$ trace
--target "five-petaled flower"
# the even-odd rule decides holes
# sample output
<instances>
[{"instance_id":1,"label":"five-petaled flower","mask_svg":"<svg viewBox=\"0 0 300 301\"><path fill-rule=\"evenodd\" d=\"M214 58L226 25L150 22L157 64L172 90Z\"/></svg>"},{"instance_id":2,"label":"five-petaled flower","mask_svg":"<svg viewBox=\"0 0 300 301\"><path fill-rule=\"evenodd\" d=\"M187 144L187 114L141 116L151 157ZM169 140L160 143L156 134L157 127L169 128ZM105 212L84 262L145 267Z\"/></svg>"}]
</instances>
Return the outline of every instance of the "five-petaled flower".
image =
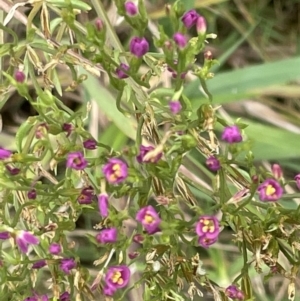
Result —
<instances>
[{"instance_id":1,"label":"five-petaled flower","mask_svg":"<svg viewBox=\"0 0 300 301\"><path fill-rule=\"evenodd\" d=\"M112 243L116 242L117 238L117 228L111 227L113 228L109 228L101 230L101 232L96 235L96 240L100 243Z\"/></svg>"},{"instance_id":2,"label":"five-petaled flower","mask_svg":"<svg viewBox=\"0 0 300 301\"><path fill-rule=\"evenodd\" d=\"M123 288L129 283L130 277L130 269L125 265L122 265L118 266L113 266L109 267L105 276L105 285L103 291L105 295L109 295L110 296L114 294L117 289Z\"/></svg>"},{"instance_id":3,"label":"five-petaled flower","mask_svg":"<svg viewBox=\"0 0 300 301\"><path fill-rule=\"evenodd\" d=\"M133 37L130 42L129 49L130 47L130 52L134 55L139 58L141 57L149 51L149 44L145 38L143 36L142 38L138 37Z\"/></svg>"},{"instance_id":4,"label":"five-petaled flower","mask_svg":"<svg viewBox=\"0 0 300 301\"><path fill-rule=\"evenodd\" d=\"M223 141L227 142L231 144L233 143L237 143L242 141L242 136L239 127L235 125L231 126L228 126L224 128L223 132L221 137Z\"/></svg>"},{"instance_id":5,"label":"five-petaled flower","mask_svg":"<svg viewBox=\"0 0 300 301\"><path fill-rule=\"evenodd\" d=\"M143 226L146 231L150 234L154 234L154 233L159 231L159 226L161 222L161 220L158 214L154 208L150 205L145 207L144 207L139 210L136 215L136 220L140 222Z\"/></svg>"},{"instance_id":6,"label":"five-petaled flower","mask_svg":"<svg viewBox=\"0 0 300 301\"><path fill-rule=\"evenodd\" d=\"M244 300L244 293L234 285L231 285L227 287L225 291L225 295L232 299L239 300Z\"/></svg>"},{"instance_id":7,"label":"five-petaled flower","mask_svg":"<svg viewBox=\"0 0 300 301\"><path fill-rule=\"evenodd\" d=\"M72 269L76 267L76 261L72 258L64 258L66 259L61 259L60 264L60 268L64 273L69 274Z\"/></svg>"},{"instance_id":8,"label":"five-petaled flower","mask_svg":"<svg viewBox=\"0 0 300 301\"><path fill-rule=\"evenodd\" d=\"M139 163L154 163L158 162L161 158L162 157L162 153L161 152L157 154L150 158L151 159L145 160L146 153L147 154L155 149L153 146L148 146L140 145L140 151L136 158Z\"/></svg>"},{"instance_id":9,"label":"five-petaled flower","mask_svg":"<svg viewBox=\"0 0 300 301\"><path fill-rule=\"evenodd\" d=\"M22 231L18 231L16 237L16 242L18 246L23 253L27 253L29 244L36 245L39 243L39 239L32 234L30 232L21 230Z\"/></svg>"},{"instance_id":10,"label":"five-petaled flower","mask_svg":"<svg viewBox=\"0 0 300 301\"><path fill-rule=\"evenodd\" d=\"M121 160L117 158L109 158L108 163L104 165L102 170L108 182L112 184L117 184L122 182L126 179L128 175L128 171L127 164Z\"/></svg>"},{"instance_id":11,"label":"five-petaled flower","mask_svg":"<svg viewBox=\"0 0 300 301\"><path fill-rule=\"evenodd\" d=\"M196 225L196 232L199 237L198 241L200 245L206 248L217 241L219 234L220 231L219 226L219 222L216 217L212 216L201 216L197 224Z\"/></svg>"},{"instance_id":12,"label":"five-petaled flower","mask_svg":"<svg viewBox=\"0 0 300 301\"><path fill-rule=\"evenodd\" d=\"M283 193L283 189L281 186L275 179L269 178L270 179L266 179L262 184L260 184L258 188L259 198L262 201L276 201L281 198L281 197Z\"/></svg>"},{"instance_id":13,"label":"five-petaled flower","mask_svg":"<svg viewBox=\"0 0 300 301\"><path fill-rule=\"evenodd\" d=\"M67 167L77 170L82 170L87 167L88 162L87 161L84 157L82 153L80 152L72 152L68 154L67 159Z\"/></svg>"}]
</instances>

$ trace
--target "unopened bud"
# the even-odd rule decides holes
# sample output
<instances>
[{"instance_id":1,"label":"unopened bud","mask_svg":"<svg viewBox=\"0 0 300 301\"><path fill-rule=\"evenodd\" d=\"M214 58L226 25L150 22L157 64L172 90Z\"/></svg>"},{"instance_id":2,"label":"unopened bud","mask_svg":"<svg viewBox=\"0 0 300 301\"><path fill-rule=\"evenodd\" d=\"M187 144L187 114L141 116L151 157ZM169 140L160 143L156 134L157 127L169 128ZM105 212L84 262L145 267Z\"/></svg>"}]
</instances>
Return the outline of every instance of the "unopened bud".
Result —
<instances>
[{"instance_id":1,"label":"unopened bud","mask_svg":"<svg viewBox=\"0 0 300 301\"><path fill-rule=\"evenodd\" d=\"M274 178L278 180L282 178L283 177L283 173L281 168L279 164L273 164L272 167L272 171L274 177L276 177Z\"/></svg>"},{"instance_id":2,"label":"unopened bud","mask_svg":"<svg viewBox=\"0 0 300 301\"><path fill-rule=\"evenodd\" d=\"M97 20L96 18L95 25L98 31L101 31L104 27L103 21L102 20L98 18Z\"/></svg>"},{"instance_id":3,"label":"unopened bud","mask_svg":"<svg viewBox=\"0 0 300 301\"><path fill-rule=\"evenodd\" d=\"M212 60L213 58L212 52L208 50L209 51L205 51L204 54L204 58L207 60Z\"/></svg>"},{"instance_id":4,"label":"unopened bud","mask_svg":"<svg viewBox=\"0 0 300 301\"><path fill-rule=\"evenodd\" d=\"M17 82L22 83L25 81L25 75L22 71L18 70L17 72L16 70L14 77Z\"/></svg>"},{"instance_id":5,"label":"unopened bud","mask_svg":"<svg viewBox=\"0 0 300 301\"><path fill-rule=\"evenodd\" d=\"M207 27L205 18L201 16L200 15L197 19L196 25L197 33L200 35L204 35L206 33Z\"/></svg>"}]
</instances>

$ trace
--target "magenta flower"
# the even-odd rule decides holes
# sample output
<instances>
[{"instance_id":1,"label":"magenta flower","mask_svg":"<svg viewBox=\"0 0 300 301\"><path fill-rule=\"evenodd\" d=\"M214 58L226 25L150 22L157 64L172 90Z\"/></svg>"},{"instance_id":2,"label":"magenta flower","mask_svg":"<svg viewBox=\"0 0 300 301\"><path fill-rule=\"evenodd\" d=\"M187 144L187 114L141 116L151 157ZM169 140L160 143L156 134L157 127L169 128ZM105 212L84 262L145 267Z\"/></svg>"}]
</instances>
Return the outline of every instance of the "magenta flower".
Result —
<instances>
[{"instance_id":1,"label":"magenta flower","mask_svg":"<svg viewBox=\"0 0 300 301\"><path fill-rule=\"evenodd\" d=\"M187 41L186 37L182 33L178 32L173 35L173 37L174 41L178 47L182 49L183 48L187 45Z\"/></svg>"},{"instance_id":2,"label":"magenta flower","mask_svg":"<svg viewBox=\"0 0 300 301\"><path fill-rule=\"evenodd\" d=\"M56 255L60 254L62 249L61 250L61 245L57 243L52 243L49 247L49 252L54 255Z\"/></svg>"},{"instance_id":3,"label":"magenta flower","mask_svg":"<svg viewBox=\"0 0 300 301\"><path fill-rule=\"evenodd\" d=\"M81 152L72 152L68 154L67 159L67 167L77 170L82 170L87 167L88 162L86 160Z\"/></svg>"},{"instance_id":4,"label":"magenta flower","mask_svg":"<svg viewBox=\"0 0 300 301\"><path fill-rule=\"evenodd\" d=\"M140 152L136 158L139 163L154 163L158 162L161 158L162 157L162 153L160 153L156 155L152 158L147 160L144 159L146 155L149 151L151 151L155 149L153 146L146 146L140 145Z\"/></svg>"},{"instance_id":5,"label":"magenta flower","mask_svg":"<svg viewBox=\"0 0 300 301\"><path fill-rule=\"evenodd\" d=\"M27 231L22 231L24 230L17 232L16 241L17 244L20 249L23 253L27 253L29 244L37 245L39 243L39 239L29 232Z\"/></svg>"},{"instance_id":6,"label":"magenta flower","mask_svg":"<svg viewBox=\"0 0 300 301\"><path fill-rule=\"evenodd\" d=\"M27 195L28 199L36 199L37 194L35 189L34 188L32 189L29 191L28 191Z\"/></svg>"},{"instance_id":7,"label":"magenta flower","mask_svg":"<svg viewBox=\"0 0 300 301\"><path fill-rule=\"evenodd\" d=\"M39 269L47 265L47 264L45 260L40 260L36 262L32 265L32 269Z\"/></svg>"},{"instance_id":8,"label":"magenta flower","mask_svg":"<svg viewBox=\"0 0 300 301\"><path fill-rule=\"evenodd\" d=\"M139 252L135 251L133 252L129 252L128 255L129 259L131 259L131 260L136 258L141 254Z\"/></svg>"},{"instance_id":9,"label":"magenta flower","mask_svg":"<svg viewBox=\"0 0 300 301\"><path fill-rule=\"evenodd\" d=\"M7 165L5 166L8 172L12 175L16 175L20 173L20 169L9 165Z\"/></svg>"},{"instance_id":10,"label":"magenta flower","mask_svg":"<svg viewBox=\"0 0 300 301\"><path fill-rule=\"evenodd\" d=\"M199 16L199 14L194 10L190 10L186 12L181 19L181 20L186 28L190 28L195 25Z\"/></svg>"},{"instance_id":11,"label":"magenta flower","mask_svg":"<svg viewBox=\"0 0 300 301\"><path fill-rule=\"evenodd\" d=\"M283 193L283 189L280 185L276 180L269 178L271 179L267 179L261 184L260 184L258 188L259 198L262 201L276 201L281 198L281 197Z\"/></svg>"},{"instance_id":12,"label":"magenta flower","mask_svg":"<svg viewBox=\"0 0 300 301\"><path fill-rule=\"evenodd\" d=\"M208 168L212 171L218 171L221 167L220 162L215 156L211 156L206 159L206 164Z\"/></svg>"},{"instance_id":13,"label":"magenta flower","mask_svg":"<svg viewBox=\"0 0 300 301\"><path fill-rule=\"evenodd\" d=\"M97 141L96 143L95 139L91 138L86 140L83 143L84 148L89 150L93 150L97 148Z\"/></svg>"},{"instance_id":14,"label":"magenta flower","mask_svg":"<svg viewBox=\"0 0 300 301\"><path fill-rule=\"evenodd\" d=\"M198 243L203 247L207 247L216 242L218 238L220 230L219 227L219 223L216 217L212 216L201 216L197 224L196 225L196 232L199 237Z\"/></svg>"},{"instance_id":15,"label":"magenta flower","mask_svg":"<svg viewBox=\"0 0 300 301\"><path fill-rule=\"evenodd\" d=\"M294 178L294 179L296 182L297 187L300 191L300 174L297 174Z\"/></svg>"},{"instance_id":16,"label":"magenta flower","mask_svg":"<svg viewBox=\"0 0 300 301\"><path fill-rule=\"evenodd\" d=\"M117 239L117 228L110 228L102 230L98 235L97 233L96 239L98 242L103 244L108 243L115 243Z\"/></svg>"},{"instance_id":17,"label":"magenta flower","mask_svg":"<svg viewBox=\"0 0 300 301\"><path fill-rule=\"evenodd\" d=\"M141 57L149 51L149 44L145 38L143 36L142 38L138 37L133 37L130 42L129 49L130 47L130 52L134 55L139 58Z\"/></svg>"},{"instance_id":18,"label":"magenta flower","mask_svg":"<svg viewBox=\"0 0 300 301\"><path fill-rule=\"evenodd\" d=\"M130 277L130 271L128 267L124 265L119 265L121 266L113 266L109 267L107 272L105 276L105 286L103 291L104 293L105 294L110 296L114 294L114 292L118 289L123 288L129 283Z\"/></svg>"},{"instance_id":19,"label":"magenta flower","mask_svg":"<svg viewBox=\"0 0 300 301\"><path fill-rule=\"evenodd\" d=\"M74 126L72 124L68 123L64 123L62 126L62 130L68 134L66 135L68 138L74 129Z\"/></svg>"},{"instance_id":20,"label":"magenta flower","mask_svg":"<svg viewBox=\"0 0 300 301\"><path fill-rule=\"evenodd\" d=\"M140 234L135 234L133 237L133 241L139 244L142 244L144 240L144 236Z\"/></svg>"},{"instance_id":21,"label":"magenta flower","mask_svg":"<svg viewBox=\"0 0 300 301\"><path fill-rule=\"evenodd\" d=\"M200 16L197 18L196 25L197 33L201 35L204 35L206 33L207 27L206 21L204 17Z\"/></svg>"},{"instance_id":22,"label":"magenta flower","mask_svg":"<svg viewBox=\"0 0 300 301\"><path fill-rule=\"evenodd\" d=\"M143 226L146 231L150 234L154 234L155 232L159 231L159 226L161 222L161 220L158 214L154 208L150 205L145 207L144 207L139 210L136 215L136 220L140 222Z\"/></svg>"},{"instance_id":23,"label":"magenta flower","mask_svg":"<svg viewBox=\"0 0 300 301\"><path fill-rule=\"evenodd\" d=\"M93 200L94 192L93 188L90 186L82 189L81 193L77 199L78 203L81 204L91 204Z\"/></svg>"},{"instance_id":24,"label":"magenta flower","mask_svg":"<svg viewBox=\"0 0 300 301\"><path fill-rule=\"evenodd\" d=\"M108 215L108 197L107 193L101 193L98 197L98 204L99 212L102 217L107 217Z\"/></svg>"},{"instance_id":25,"label":"magenta flower","mask_svg":"<svg viewBox=\"0 0 300 301\"><path fill-rule=\"evenodd\" d=\"M15 80L19 83L23 83L25 80L25 74L21 71L19 70L15 72L14 76Z\"/></svg>"},{"instance_id":26,"label":"magenta flower","mask_svg":"<svg viewBox=\"0 0 300 301\"><path fill-rule=\"evenodd\" d=\"M222 140L231 144L233 143L237 143L242 141L242 137L239 127L235 125L231 126L228 126L224 128L222 135Z\"/></svg>"},{"instance_id":27,"label":"magenta flower","mask_svg":"<svg viewBox=\"0 0 300 301\"><path fill-rule=\"evenodd\" d=\"M272 167L272 171L274 177L276 177L274 178L278 180L282 178L283 176L283 172L280 165L278 164L273 164Z\"/></svg>"},{"instance_id":28,"label":"magenta flower","mask_svg":"<svg viewBox=\"0 0 300 301\"><path fill-rule=\"evenodd\" d=\"M231 285L227 287L225 291L225 295L232 299L244 300L244 295L242 291L238 289L235 285Z\"/></svg>"},{"instance_id":29,"label":"magenta flower","mask_svg":"<svg viewBox=\"0 0 300 301\"><path fill-rule=\"evenodd\" d=\"M126 72L127 71L129 71L130 67L127 65L123 63L122 63L118 66L120 67L117 67L115 71L118 78L120 79L124 79L129 77Z\"/></svg>"},{"instance_id":30,"label":"magenta flower","mask_svg":"<svg viewBox=\"0 0 300 301\"><path fill-rule=\"evenodd\" d=\"M135 16L138 12L138 8L137 8L136 4L131 1L127 1L124 6L125 8L125 12L126 10L127 15L131 16Z\"/></svg>"},{"instance_id":31,"label":"magenta flower","mask_svg":"<svg viewBox=\"0 0 300 301\"><path fill-rule=\"evenodd\" d=\"M71 301L70 294L70 293L66 291L67 292L62 293L59 298L60 301Z\"/></svg>"},{"instance_id":32,"label":"magenta flower","mask_svg":"<svg viewBox=\"0 0 300 301\"><path fill-rule=\"evenodd\" d=\"M181 111L182 107L180 101L176 100L172 101L170 101L169 104L169 108L172 113L173 114L177 114Z\"/></svg>"},{"instance_id":33,"label":"magenta flower","mask_svg":"<svg viewBox=\"0 0 300 301\"><path fill-rule=\"evenodd\" d=\"M28 297L25 299L23 300L26 301L47 301L49 300L47 295L38 296L36 293L35 296Z\"/></svg>"},{"instance_id":34,"label":"magenta flower","mask_svg":"<svg viewBox=\"0 0 300 301\"><path fill-rule=\"evenodd\" d=\"M95 22L95 26L98 31L102 31L102 30L104 27L103 21L101 19L97 18Z\"/></svg>"},{"instance_id":35,"label":"magenta flower","mask_svg":"<svg viewBox=\"0 0 300 301\"><path fill-rule=\"evenodd\" d=\"M8 150L1 147L0 148L0 160L6 159L10 157L12 153L12 152Z\"/></svg>"},{"instance_id":36,"label":"magenta flower","mask_svg":"<svg viewBox=\"0 0 300 301\"><path fill-rule=\"evenodd\" d=\"M0 232L0 239L3 240L9 239L11 236L9 232L5 231L6 232Z\"/></svg>"},{"instance_id":37,"label":"magenta flower","mask_svg":"<svg viewBox=\"0 0 300 301\"><path fill-rule=\"evenodd\" d=\"M128 175L128 171L127 164L121 160L117 158L111 158L106 165L104 165L102 170L108 182L112 184L117 184L122 182L126 179Z\"/></svg>"},{"instance_id":38,"label":"magenta flower","mask_svg":"<svg viewBox=\"0 0 300 301\"><path fill-rule=\"evenodd\" d=\"M65 274L69 274L72 269L76 267L76 263L74 259L72 258L64 258L66 259L61 259L60 264L60 268Z\"/></svg>"}]
</instances>

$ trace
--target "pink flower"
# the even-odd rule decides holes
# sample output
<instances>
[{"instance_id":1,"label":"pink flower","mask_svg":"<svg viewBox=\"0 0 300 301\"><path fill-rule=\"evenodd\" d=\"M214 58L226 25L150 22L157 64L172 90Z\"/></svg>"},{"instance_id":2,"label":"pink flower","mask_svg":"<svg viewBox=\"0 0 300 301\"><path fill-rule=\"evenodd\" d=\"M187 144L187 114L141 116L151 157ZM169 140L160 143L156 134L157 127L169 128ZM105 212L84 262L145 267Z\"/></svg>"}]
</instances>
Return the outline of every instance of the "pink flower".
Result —
<instances>
[{"instance_id":1,"label":"pink flower","mask_svg":"<svg viewBox=\"0 0 300 301\"><path fill-rule=\"evenodd\" d=\"M29 232L27 231L23 231L23 230L18 232L16 238L16 242L18 246L23 253L27 253L29 244L37 245L39 243L39 239Z\"/></svg>"},{"instance_id":2,"label":"pink flower","mask_svg":"<svg viewBox=\"0 0 300 301\"><path fill-rule=\"evenodd\" d=\"M244 300L244 295L242 291L238 289L235 285L231 285L227 287L225 291L225 295L232 299Z\"/></svg>"},{"instance_id":3,"label":"pink flower","mask_svg":"<svg viewBox=\"0 0 300 301\"><path fill-rule=\"evenodd\" d=\"M123 79L128 78L128 76L126 72L127 71L129 71L130 67L127 65L123 63L122 63L118 66L120 67L117 67L115 71L117 76L119 79Z\"/></svg>"},{"instance_id":4,"label":"pink flower","mask_svg":"<svg viewBox=\"0 0 300 301\"><path fill-rule=\"evenodd\" d=\"M65 274L69 274L72 269L76 267L76 263L74 259L72 258L64 258L66 259L61 259L60 264L60 268Z\"/></svg>"},{"instance_id":5,"label":"pink flower","mask_svg":"<svg viewBox=\"0 0 300 301\"><path fill-rule=\"evenodd\" d=\"M283 176L283 172L280 165L278 164L273 164L272 167L272 171L273 175L276 180L280 180Z\"/></svg>"},{"instance_id":6,"label":"pink flower","mask_svg":"<svg viewBox=\"0 0 300 301\"><path fill-rule=\"evenodd\" d=\"M46 261L44 260L40 260L38 261L34 263L33 262L32 269L39 269L47 265Z\"/></svg>"},{"instance_id":7,"label":"pink flower","mask_svg":"<svg viewBox=\"0 0 300 301\"><path fill-rule=\"evenodd\" d=\"M93 150L97 148L97 141L96 143L95 139L91 138L86 140L83 143L84 148L86 149Z\"/></svg>"},{"instance_id":8,"label":"pink flower","mask_svg":"<svg viewBox=\"0 0 300 301\"><path fill-rule=\"evenodd\" d=\"M150 151L154 150L155 148L152 146L148 146L140 145L140 152L136 158L139 163L154 163L158 162L161 158L162 157L162 153L157 154L157 155L152 158L148 160L145 160L144 158L146 154Z\"/></svg>"},{"instance_id":9,"label":"pink flower","mask_svg":"<svg viewBox=\"0 0 300 301\"><path fill-rule=\"evenodd\" d=\"M233 143L237 143L242 141L242 137L239 127L235 125L231 126L228 126L224 128L222 135L222 140L227 142L231 144Z\"/></svg>"},{"instance_id":10,"label":"pink flower","mask_svg":"<svg viewBox=\"0 0 300 301\"><path fill-rule=\"evenodd\" d=\"M72 124L68 123L64 123L62 126L62 130L68 134L66 135L68 138L74 129L74 126Z\"/></svg>"},{"instance_id":11,"label":"pink flower","mask_svg":"<svg viewBox=\"0 0 300 301\"><path fill-rule=\"evenodd\" d=\"M161 222L161 220L158 214L155 210L151 205L150 205L140 209L136 215L136 220L140 222L143 226L146 231L150 234L154 234L155 232L159 231L159 226Z\"/></svg>"},{"instance_id":12,"label":"pink flower","mask_svg":"<svg viewBox=\"0 0 300 301\"><path fill-rule=\"evenodd\" d=\"M93 200L92 200L94 195L94 191L92 187L90 186L82 189L81 193L77 199L78 203L81 204L91 204Z\"/></svg>"},{"instance_id":13,"label":"pink flower","mask_svg":"<svg viewBox=\"0 0 300 301\"><path fill-rule=\"evenodd\" d=\"M105 282L104 291L103 289L104 294L110 296L114 294L117 289L124 288L129 283L130 277L130 271L128 267L124 265L119 265L121 266L113 266L109 267L107 272L105 276Z\"/></svg>"},{"instance_id":14,"label":"pink flower","mask_svg":"<svg viewBox=\"0 0 300 301\"><path fill-rule=\"evenodd\" d=\"M17 82L22 83L25 81L25 75L22 71L18 70L17 72L16 70L14 77Z\"/></svg>"},{"instance_id":15,"label":"pink flower","mask_svg":"<svg viewBox=\"0 0 300 301\"><path fill-rule=\"evenodd\" d=\"M61 245L57 243L52 243L49 247L49 252L54 255L59 255L57 254L61 253Z\"/></svg>"},{"instance_id":16,"label":"pink flower","mask_svg":"<svg viewBox=\"0 0 300 301\"><path fill-rule=\"evenodd\" d=\"M28 199L36 199L37 193L36 194L36 189L32 188L34 189L32 189L29 191L28 191L27 195Z\"/></svg>"},{"instance_id":17,"label":"pink flower","mask_svg":"<svg viewBox=\"0 0 300 301\"><path fill-rule=\"evenodd\" d=\"M102 244L109 243L115 243L117 239L117 228L106 228L108 229L101 230L101 231L98 235L97 233L96 240L100 243L104 243Z\"/></svg>"},{"instance_id":18,"label":"pink flower","mask_svg":"<svg viewBox=\"0 0 300 301\"><path fill-rule=\"evenodd\" d=\"M279 183L275 180L270 178L271 179L266 179L258 188L259 197L261 201L272 201L270 202L276 201L281 198L282 194L283 194L283 190Z\"/></svg>"},{"instance_id":19,"label":"pink flower","mask_svg":"<svg viewBox=\"0 0 300 301\"><path fill-rule=\"evenodd\" d=\"M182 49L183 48L187 45L187 39L184 34L183 34L179 32L178 32L173 35L173 37L174 41L178 47Z\"/></svg>"},{"instance_id":20,"label":"pink flower","mask_svg":"<svg viewBox=\"0 0 300 301\"><path fill-rule=\"evenodd\" d=\"M87 167L88 162L86 160L81 152L72 152L68 154L67 159L67 167L77 170L82 170Z\"/></svg>"},{"instance_id":21,"label":"pink flower","mask_svg":"<svg viewBox=\"0 0 300 301\"><path fill-rule=\"evenodd\" d=\"M184 14L181 20L186 28L190 28L196 24L199 14L194 10L190 10Z\"/></svg>"},{"instance_id":22,"label":"pink flower","mask_svg":"<svg viewBox=\"0 0 300 301\"><path fill-rule=\"evenodd\" d=\"M130 47L130 52L134 55L139 58L146 54L149 50L149 44L145 38L143 36L142 38L138 37L133 37L130 42L129 49Z\"/></svg>"},{"instance_id":23,"label":"pink flower","mask_svg":"<svg viewBox=\"0 0 300 301\"><path fill-rule=\"evenodd\" d=\"M127 14L127 15L132 16L136 15L138 13L138 9L136 5L131 1L127 1L124 6L125 6L125 10Z\"/></svg>"},{"instance_id":24,"label":"pink flower","mask_svg":"<svg viewBox=\"0 0 300 301\"><path fill-rule=\"evenodd\" d=\"M294 178L294 179L296 182L297 187L300 191L300 174L297 174Z\"/></svg>"},{"instance_id":25,"label":"pink flower","mask_svg":"<svg viewBox=\"0 0 300 301\"><path fill-rule=\"evenodd\" d=\"M206 164L211 171L218 171L221 167L219 160L214 156L211 156L207 158L206 163Z\"/></svg>"},{"instance_id":26,"label":"pink flower","mask_svg":"<svg viewBox=\"0 0 300 301\"><path fill-rule=\"evenodd\" d=\"M5 149L1 147L0 148L0 160L6 159L10 157L12 153L10 150Z\"/></svg>"},{"instance_id":27,"label":"pink flower","mask_svg":"<svg viewBox=\"0 0 300 301\"><path fill-rule=\"evenodd\" d=\"M196 225L196 232L199 237L198 241L200 245L206 248L217 241L219 234L220 230L219 229L219 223L216 217L212 216L201 216L197 224Z\"/></svg>"},{"instance_id":28,"label":"pink flower","mask_svg":"<svg viewBox=\"0 0 300 301\"><path fill-rule=\"evenodd\" d=\"M200 15L197 19L196 24L197 33L201 35L204 35L206 33L207 27L205 18L201 16Z\"/></svg>"},{"instance_id":29,"label":"pink flower","mask_svg":"<svg viewBox=\"0 0 300 301\"><path fill-rule=\"evenodd\" d=\"M108 197L107 193L101 193L98 197L98 204L99 212L102 217L107 217L108 215Z\"/></svg>"},{"instance_id":30,"label":"pink flower","mask_svg":"<svg viewBox=\"0 0 300 301\"><path fill-rule=\"evenodd\" d=\"M170 111L174 114L178 114L181 111L182 107L180 101L176 100L172 101L169 102L169 107Z\"/></svg>"},{"instance_id":31,"label":"pink flower","mask_svg":"<svg viewBox=\"0 0 300 301\"><path fill-rule=\"evenodd\" d=\"M111 158L106 165L104 165L102 170L108 182L112 184L117 184L122 182L126 179L128 175L128 171L127 164L121 160L117 158Z\"/></svg>"},{"instance_id":32,"label":"pink flower","mask_svg":"<svg viewBox=\"0 0 300 301\"><path fill-rule=\"evenodd\" d=\"M6 232L0 232L0 239L3 240L9 239L11 236L9 232L5 231Z\"/></svg>"},{"instance_id":33,"label":"pink flower","mask_svg":"<svg viewBox=\"0 0 300 301\"><path fill-rule=\"evenodd\" d=\"M66 291L67 292L62 293L59 298L60 301L71 301L70 294L70 293Z\"/></svg>"}]
</instances>

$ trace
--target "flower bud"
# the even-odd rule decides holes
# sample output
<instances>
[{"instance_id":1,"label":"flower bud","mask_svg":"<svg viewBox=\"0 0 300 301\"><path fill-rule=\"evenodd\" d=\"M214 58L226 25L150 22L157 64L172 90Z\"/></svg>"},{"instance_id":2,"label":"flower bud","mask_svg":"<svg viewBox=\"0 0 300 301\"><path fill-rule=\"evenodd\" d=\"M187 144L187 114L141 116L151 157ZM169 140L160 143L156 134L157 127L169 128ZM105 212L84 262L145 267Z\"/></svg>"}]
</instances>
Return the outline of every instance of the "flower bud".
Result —
<instances>
[{"instance_id":1,"label":"flower bud","mask_svg":"<svg viewBox=\"0 0 300 301\"><path fill-rule=\"evenodd\" d=\"M124 6L125 8L126 14L130 16L135 16L138 12L138 8L135 3L131 1L127 1Z\"/></svg>"},{"instance_id":2,"label":"flower bud","mask_svg":"<svg viewBox=\"0 0 300 301\"><path fill-rule=\"evenodd\" d=\"M96 29L99 31L103 30L104 26L103 21L102 20L98 18L97 20L96 18L95 25Z\"/></svg>"},{"instance_id":3,"label":"flower bud","mask_svg":"<svg viewBox=\"0 0 300 301\"><path fill-rule=\"evenodd\" d=\"M173 37L174 41L178 47L182 49L183 48L187 45L187 40L185 36L181 33L178 32L173 35Z\"/></svg>"},{"instance_id":4,"label":"flower bud","mask_svg":"<svg viewBox=\"0 0 300 301\"><path fill-rule=\"evenodd\" d=\"M18 70L19 71L16 71L14 76L15 80L19 83L23 83L25 80L25 75L22 71Z\"/></svg>"},{"instance_id":5,"label":"flower bud","mask_svg":"<svg viewBox=\"0 0 300 301\"><path fill-rule=\"evenodd\" d=\"M139 58L146 54L149 50L149 44L145 38L143 36L142 38L138 37L133 37L130 42L129 49L130 47L130 52L134 55Z\"/></svg>"},{"instance_id":6,"label":"flower bud","mask_svg":"<svg viewBox=\"0 0 300 301\"><path fill-rule=\"evenodd\" d=\"M281 168L279 164L273 164L272 167L272 171L274 178L278 180L282 178L283 177L283 173Z\"/></svg>"},{"instance_id":7,"label":"flower bud","mask_svg":"<svg viewBox=\"0 0 300 301\"><path fill-rule=\"evenodd\" d=\"M207 27L205 18L201 16L200 15L197 19L196 25L197 33L200 35L204 35L206 33Z\"/></svg>"}]
</instances>

